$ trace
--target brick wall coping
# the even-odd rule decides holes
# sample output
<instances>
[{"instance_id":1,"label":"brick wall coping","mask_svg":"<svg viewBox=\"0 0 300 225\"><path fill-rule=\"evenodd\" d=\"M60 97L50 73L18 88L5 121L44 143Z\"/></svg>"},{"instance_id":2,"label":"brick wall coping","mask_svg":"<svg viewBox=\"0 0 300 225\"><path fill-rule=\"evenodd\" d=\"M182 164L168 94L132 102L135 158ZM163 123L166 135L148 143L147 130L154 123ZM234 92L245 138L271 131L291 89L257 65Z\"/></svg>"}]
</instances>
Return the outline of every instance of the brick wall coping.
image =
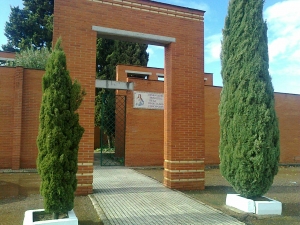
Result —
<instances>
[{"instance_id":1,"label":"brick wall coping","mask_svg":"<svg viewBox=\"0 0 300 225\"><path fill-rule=\"evenodd\" d=\"M145 0L88 0L90 1L105 4L113 5L113 6L129 8L136 10L140 10L155 13L167 15L176 17L189 19L203 21L203 13L205 13L205 11L181 6L172 5L170 4L153 1Z\"/></svg>"}]
</instances>

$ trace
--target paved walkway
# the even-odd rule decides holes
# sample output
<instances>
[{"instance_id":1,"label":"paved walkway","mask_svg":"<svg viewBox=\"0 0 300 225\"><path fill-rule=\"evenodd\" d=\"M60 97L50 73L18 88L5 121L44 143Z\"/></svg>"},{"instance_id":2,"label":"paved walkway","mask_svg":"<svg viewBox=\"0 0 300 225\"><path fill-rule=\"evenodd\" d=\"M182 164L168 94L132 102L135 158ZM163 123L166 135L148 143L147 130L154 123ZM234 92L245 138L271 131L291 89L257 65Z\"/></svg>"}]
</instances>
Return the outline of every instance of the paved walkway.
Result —
<instances>
[{"instance_id":1,"label":"paved walkway","mask_svg":"<svg viewBox=\"0 0 300 225\"><path fill-rule=\"evenodd\" d=\"M135 224L140 225L144 224L155 225L165 225L210 224L226 224L230 225L239 224L244 224L225 214L189 197L178 191L174 191L165 187L160 183L131 169L123 167L94 167L94 194L90 196L103 211L100 216L105 225L108 224Z\"/></svg>"}]
</instances>

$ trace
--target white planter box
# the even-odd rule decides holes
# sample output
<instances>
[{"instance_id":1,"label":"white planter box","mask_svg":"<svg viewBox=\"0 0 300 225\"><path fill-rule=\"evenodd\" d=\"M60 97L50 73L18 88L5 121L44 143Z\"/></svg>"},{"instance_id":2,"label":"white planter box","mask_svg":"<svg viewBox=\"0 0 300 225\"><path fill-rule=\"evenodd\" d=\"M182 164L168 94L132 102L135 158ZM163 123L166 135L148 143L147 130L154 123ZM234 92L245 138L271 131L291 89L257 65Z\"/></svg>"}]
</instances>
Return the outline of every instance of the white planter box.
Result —
<instances>
[{"instance_id":1,"label":"white planter box","mask_svg":"<svg viewBox=\"0 0 300 225\"><path fill-rule=\"evenodd\" d=\"M268 198L271 201L255 201L256 213L256 214L261 215L281 215L282 213L282 203L278 201Z\"/></svg>"},{"instance_id":2,"label":"white planter box","mask_svg":"<svg viewBox=\"0 0 300 225\"><path fill-rule=\"evenodd\" d=\"M282 203L278 201L266 197L262 197L268 199L264 201L255 201L251 199L244 198L237 194L227 194L226 201L226 205L233 207L245 212L250 213L254 213L258 215L281 215L282 211Z\"/></svg>"},{"instance_id":3,"label":"white planter box","mask_svg":"<svg viewBox=\"0 0 300 225\"><path fill-rule=\"evenodd\" d=\"M28 210L26 211L24 216L23 225L52 225L50 224L57 225L78 225L78 220L73 210L69 211L68 214L68 218L54 220L50 220L33 222L33 213L35 212L44 211L44 209L38 209L36 210Z\"/></svg>"}]
</instances>

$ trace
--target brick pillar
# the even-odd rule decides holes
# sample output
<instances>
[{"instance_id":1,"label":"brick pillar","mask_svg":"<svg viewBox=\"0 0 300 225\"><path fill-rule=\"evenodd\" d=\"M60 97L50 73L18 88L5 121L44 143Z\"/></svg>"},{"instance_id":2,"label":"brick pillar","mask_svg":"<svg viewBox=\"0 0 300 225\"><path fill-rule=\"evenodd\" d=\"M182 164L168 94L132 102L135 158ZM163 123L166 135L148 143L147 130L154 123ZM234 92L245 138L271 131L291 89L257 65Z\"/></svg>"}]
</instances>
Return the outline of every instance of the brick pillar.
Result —
<instances>
[{"instance_id":1,"label":"brick pillar","mask_svg":"<svg viewBox=\"0 0 300 225\"><path fill-rule=\"evenodd\" d=\"M24 68L22 67L17 67L15 71L14 82L14 100L13 105L14 103L13 128L13 139L12 160L12 169L15 170L20 169L20 165L21 145L21 139L22 119L22 105L23 85L23 80Z\"/></svg>"},{"instance_id":2,"label":"brick pillar","mask_svg":"<svg viewBox=\"0 0 300 225\"><path fill-rule=\"evenodd\" d=\"M165 47L165 81L164 85L165 99L164 122L164 185L172 189L187 190L199 190L204 189L204 96L204 84L203 63L201 55L203 53L201 47L202 43L188 43L184 38L181 42L179 38L175 42Z\"/></svg>"},{"instance_id":3,"label":"brick pillar","mask_svg":"<svg viewBox=\"0 0 300 225\"><path fill-rule=\"evenodd\" d=\"M54 7L54 19L53 44L55 44L58 38L62 37L62 45L66 55L67 61L67 66L72 80L77 79L86 92L84 99L78 111L79 113L79 123L84 127L85 131L81 140L78 153L77 189L76 192L77 195L86 195L93 192L93 173L94 151L94 126L95 98L96 44L97 34L92 28L88 21L91 17L78 20L80 18L84 15L89 15L89 11L85 7L89 5L89 2L82 0L73 1L69 0L56 0Z\"/></svg>"}]
</instances>

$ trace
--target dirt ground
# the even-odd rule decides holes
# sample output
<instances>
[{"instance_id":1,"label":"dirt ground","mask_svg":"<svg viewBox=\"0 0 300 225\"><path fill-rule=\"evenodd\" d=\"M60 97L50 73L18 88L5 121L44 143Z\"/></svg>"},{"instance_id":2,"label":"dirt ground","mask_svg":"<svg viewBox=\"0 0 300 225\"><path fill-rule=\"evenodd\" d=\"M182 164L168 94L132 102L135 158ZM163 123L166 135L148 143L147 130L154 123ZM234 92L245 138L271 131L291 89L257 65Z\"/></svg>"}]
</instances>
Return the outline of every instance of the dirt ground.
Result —
<instances>
[{"instance_id":1,"label":"dirt ground","mask_svg":"<svg viewBox=\"0 0 300 225\"><path fill-rule=\"evenodd\" d=\"M300 224L300 167L281 167L278 174L275 178L273 185L269 191L265 196L281 201L283 205L283 212L281 216L258 216L241 212L225 206L226 193L235 193L229 184L220 174L219 169L207 169L205 173L206 189L202 191L186 191L184 193L206 204L222 211L227 214L232 216L247 224L262 225L296 225ZM43 200L39 194L40 176L36 173L0 173L0 225L12 225L22 224L25 210L43 208ZM79 220L79 225L91 225L102 224L88 196L76 197L74 210ZM138 168L137 171L155 179L162 183L163 180L163 169Z\"/></svg>"},{"instance_id":2,"label":"dirt ground","mask_svg":"<svg viewBox=\"0 0 300 225\"><path fill-rule=\"evenodd\" d=\"M0 173L0 225L20 225L23 223L24 215L25 211L27 210L43 208L43 200L39 193L40 178L37 173ZM74 208L75 213L79 221L79 225L96 225L102 224L88 196L75 197Z\"/></svg>"},{"instance_id":3,"label":"dirt ground","mask_svg":"<svg viewBox=\"0 0 300 225\"><path fill-rule=\"evenodd\" d=\"M258 216L253 214L245 213L227 206L225 205L226 195L235 192L228 182L220 175L219 169L206 169L205 174L205 190L201 191L185 191L184 193L200 201L229 215L234 217L243 222L250 225L296 225L300 225L300 167L280 167L279 172L275 177L274 182L272 186L265 196L282 202L283 211L281 216ZM163 169L158 169L138 168L137 171L155 179L163 183Z\"/></svg>"}]
</instances>

